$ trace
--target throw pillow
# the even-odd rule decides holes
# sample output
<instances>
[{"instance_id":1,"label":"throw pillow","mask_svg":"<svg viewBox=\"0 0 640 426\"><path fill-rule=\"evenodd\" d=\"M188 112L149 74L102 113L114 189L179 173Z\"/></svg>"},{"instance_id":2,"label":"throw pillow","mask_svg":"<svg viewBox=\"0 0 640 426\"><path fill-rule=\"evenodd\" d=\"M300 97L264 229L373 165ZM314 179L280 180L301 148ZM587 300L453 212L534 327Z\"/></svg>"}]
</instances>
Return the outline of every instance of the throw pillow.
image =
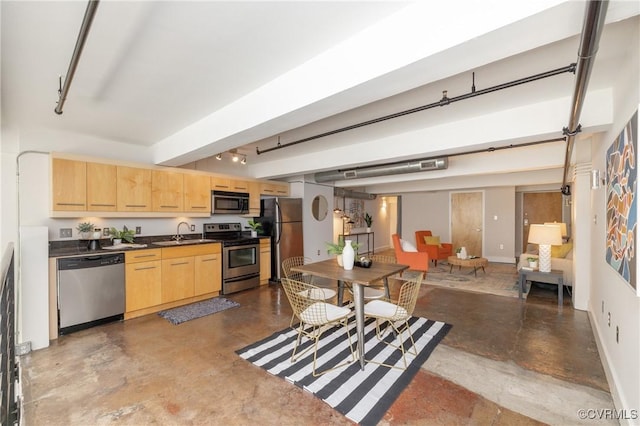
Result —
<instances>
[{"instance_id":1,"label":"throw pillow","mask_svg":"<svg viewBox=\"0 0 640 426\"><path fill-rule=\"evenodd\" d=\"M442 248L442 247L439 236L424 236L424 240L427 245L436 245L440 248Z\"/></svg>"},{"instance_id":2,"label":"throw pillow","mask_svg":"<svg viewBox=\"0 0 640 426\"><path fill-rule=\"evenodd\" d=\"M551 257L554 258L565 258L570 251L572 250L573 246L572 242L570 242L560 245L552 245L551 248Z\"/></svg>"},{"instance_id":3,"label":"throw pillow","mask_svg":"<svg viewBox=\"0 0 640 426\"><path fill-rule=\"evenodd\" d=\"M406 252L417 252L417 251L416 247L410 242L405 240L400 239L402 250Z\"/></svg>"}]
</instances>

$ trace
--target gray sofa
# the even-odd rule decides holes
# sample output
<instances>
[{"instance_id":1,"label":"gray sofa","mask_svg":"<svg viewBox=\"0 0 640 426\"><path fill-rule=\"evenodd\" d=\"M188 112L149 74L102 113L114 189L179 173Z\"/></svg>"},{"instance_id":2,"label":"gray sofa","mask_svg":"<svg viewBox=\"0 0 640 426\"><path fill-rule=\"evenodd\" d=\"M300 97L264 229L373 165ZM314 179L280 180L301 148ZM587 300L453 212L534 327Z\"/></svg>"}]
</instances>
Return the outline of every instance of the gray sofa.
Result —
<instances>
[{"instance_id":1,"label":"gray sofa","mask_svg":"<svg viewBox=\"0 0 640 426\"><path fill-rule=\"evenodd\" d=\"M565 250L558 250L561 252L566 252L565 257L554 257L552 252L551 265L552 270L559 270L563 271L563 275L564 285L571 286L573 285L573 248L568 249L568 246L565 246ZM518 269L524 266L529 266L528 257L538 257L537 245L532 245L530 244L527 249L527 253L521 253L518 265Z\"/></svg>"}]
</instances>

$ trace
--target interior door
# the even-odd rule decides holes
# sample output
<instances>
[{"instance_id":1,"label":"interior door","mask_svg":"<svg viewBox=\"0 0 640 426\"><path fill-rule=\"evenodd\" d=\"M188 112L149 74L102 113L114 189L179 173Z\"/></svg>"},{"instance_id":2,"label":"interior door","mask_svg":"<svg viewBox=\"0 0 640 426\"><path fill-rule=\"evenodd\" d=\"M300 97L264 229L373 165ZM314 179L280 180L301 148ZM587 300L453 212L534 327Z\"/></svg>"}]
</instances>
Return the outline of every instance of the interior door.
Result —
<instances>
[{"instance_id":1,"label":"interior door","mask_svg":"<svg viewBox=\"0 0 640 426\"><path fill-rule=\"evenodd\" d=\"M547 222L562 222L562 194L558 191L552 192L524 193L523 196L523 252L526 252L530 224L541 224Z\"/></svg>"},{"instance_id":2,"label":"interior door","mask_svg":"<svg viewBox=\"0 0 640 426\"><path fill-rule=\"evenodd\" d=\"M469 255L482 256L483 238L483 192L469 192L465 193L451 193L451 222L452 242L454 249L464 246Z\"/></svg>"}]
</instances>

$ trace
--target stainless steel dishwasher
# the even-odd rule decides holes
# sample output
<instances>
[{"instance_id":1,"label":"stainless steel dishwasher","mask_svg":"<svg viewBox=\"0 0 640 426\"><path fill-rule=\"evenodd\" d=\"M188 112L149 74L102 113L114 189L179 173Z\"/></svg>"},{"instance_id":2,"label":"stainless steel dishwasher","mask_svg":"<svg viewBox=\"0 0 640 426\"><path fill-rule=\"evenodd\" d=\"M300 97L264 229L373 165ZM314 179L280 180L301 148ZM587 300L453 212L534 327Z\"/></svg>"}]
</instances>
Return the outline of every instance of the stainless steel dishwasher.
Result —
<instances>
[{"instance_id":1,"label":"stainless steel dishwasher","mask_svg":"<svg viewBox=\"0 0 640 426\"><path fill-rule=\"evenodd\" d=\"M125 307L125 277L124 254L120 253L66 258L58 259L58 300L59 334L65 334L108 322L123 319Z\"/></svg>"}]
</instances>

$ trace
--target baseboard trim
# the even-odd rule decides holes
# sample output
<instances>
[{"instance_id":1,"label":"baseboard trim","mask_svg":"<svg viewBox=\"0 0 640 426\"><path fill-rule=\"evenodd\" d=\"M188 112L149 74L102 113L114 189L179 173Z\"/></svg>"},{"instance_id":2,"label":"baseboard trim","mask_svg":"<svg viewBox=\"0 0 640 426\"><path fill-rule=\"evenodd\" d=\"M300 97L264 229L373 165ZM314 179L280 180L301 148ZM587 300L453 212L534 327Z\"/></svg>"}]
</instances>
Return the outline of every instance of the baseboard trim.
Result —
<instances>
[{"instance_id":1,"label":"baseboard trim","mask_svg":"<svg viewBox=\"0 0 640 426\"><path fill-rule=\"evenodd\" d=\"M598 322L595 320L592 309L588 309L587 312L590 323L594 334L594 338L609 387L614 406L619 410L626 410L627 413L630 413L632 409L638 409L635 407L627 407L623 393L617 386L616 374L610 366L608 352L601 339L601 331ZM618 419L621 425L635 425L631 422L635 419Z\"/></svg>"}]
</instances>

